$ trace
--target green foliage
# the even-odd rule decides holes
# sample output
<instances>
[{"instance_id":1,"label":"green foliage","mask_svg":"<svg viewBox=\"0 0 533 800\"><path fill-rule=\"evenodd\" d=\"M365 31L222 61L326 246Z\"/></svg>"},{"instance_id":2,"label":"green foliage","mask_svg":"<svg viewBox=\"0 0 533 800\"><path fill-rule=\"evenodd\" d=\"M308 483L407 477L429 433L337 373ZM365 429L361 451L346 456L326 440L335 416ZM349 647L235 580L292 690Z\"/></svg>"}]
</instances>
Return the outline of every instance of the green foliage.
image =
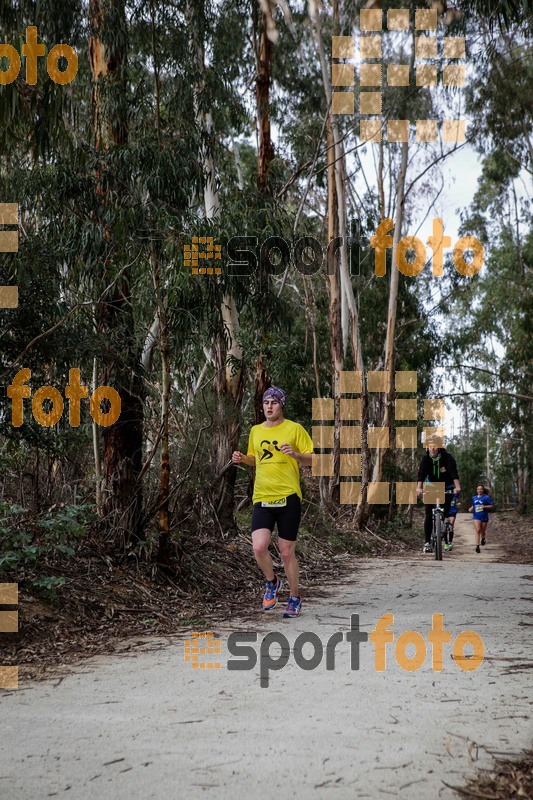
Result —
<instances>
[{"instance_id":1,"label":"green foliage","mask_svg":"<svg viewBox=\"0 0 533 800\"><path fill-rule=\"evenodd\" d=\"M447 448L456 460L462 489L461 496L462 510L466 510L464 505L476 491L476 487L480 482L487 485L485 438L482 430L476 430L472 436L470 442L465 441L464 436L450 443Z\"/></svg>"},{"instance_id":2,"label":"green foliage","mask_svg":"<svg viewBox=\"0 0 533 800\"><path fill-rule=\"evenodd\" d=\"M57 546L66 547L65 542L73 539L78 541L86 532L87 526L93 524L96 519L92 505L86 504L87 505L68 506L58 509L52 509L45 515L43 519L37 521L36 526L45 530L47 534L47 540ZM69 554L73 555L74 551Z\"/></svg>"},{"instance_id":3,"label":"green foliage","mask_svg":"<svg viewBox=\"0 0 533 800\"><path fill-rule=\"evenodd\" d=\"M491 29L496 27L503 28L508 28L513 24L520 24L527 25L533 15L533 6L530 0L459 0L458 5L468 17L478 24L480 18L488 22Z\"/></svg>"},{"instance_id":4,"label":"green foliage","mask_svg":"<svg viewBox=\"0 0 533 800\"><path fill-rule=\"evenodd\" d=\"M39 564L59 554L63 557L74 557L77 549L86 533L88 526L94 523L95 515L91 505L65 506L58 509L50 509L41 519L33 520L27 509L17 505L3 502L0 506L0 513L3 517L0 521L0 573L12 573L25 567L37 568Z\"/></svg>"},{"instance_id":5,"label":"green foliage","mask_svg":"<svg viewBox=\"0 0 533 800\"><path fill-rule=\"evenodd\" d=\"M57 589L66 583L66 578L57 576L46 575L42 575L29 583L29 587L39 596L46 600L54 602L58 600Z\"/></svg>"}]
</instances>

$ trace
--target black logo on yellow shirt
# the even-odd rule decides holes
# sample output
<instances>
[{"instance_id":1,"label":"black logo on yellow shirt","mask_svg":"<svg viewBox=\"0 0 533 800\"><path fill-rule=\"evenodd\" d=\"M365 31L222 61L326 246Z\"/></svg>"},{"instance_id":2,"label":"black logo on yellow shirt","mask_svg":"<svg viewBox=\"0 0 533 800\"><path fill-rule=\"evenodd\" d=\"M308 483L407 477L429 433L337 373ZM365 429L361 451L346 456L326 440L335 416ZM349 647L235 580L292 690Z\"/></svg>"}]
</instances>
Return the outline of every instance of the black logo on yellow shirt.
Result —
<instances>
[{"instance_id":1,"label":"black logo on yellow shirt","mask_svg":"<svg viewBox=\"0 0 533 800\"><path fill-rule=\"evenodd\" d=\"M278 440L274 440L271 442L268 440L262 440L260 445L263 449L263 453L259 460L260 462L266 459L270 459L274 456L273 449L281 452L280 448L278 446Z\"/></svg>"}]
</instances>

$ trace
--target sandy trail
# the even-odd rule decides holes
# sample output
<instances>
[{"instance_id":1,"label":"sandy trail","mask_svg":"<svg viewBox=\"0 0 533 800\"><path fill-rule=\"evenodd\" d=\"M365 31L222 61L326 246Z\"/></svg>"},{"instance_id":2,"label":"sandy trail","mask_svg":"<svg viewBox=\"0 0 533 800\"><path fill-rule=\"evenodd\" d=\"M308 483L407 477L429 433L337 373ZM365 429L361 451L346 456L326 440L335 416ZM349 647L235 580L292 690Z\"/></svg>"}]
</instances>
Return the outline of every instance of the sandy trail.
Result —
<instances>
[{"instance_id":1,"label":"sandy trail","mask_svg":"<svg viewBox=\"0 0 533 800\"><path fill-rule=\"evenodd\" d=\"M271 673L268 689L260 686L259 662L252 670L228 671L227 637L233 631L252 630L251 624L233 623L215 631L222 641L221 669L194 670L184 660L183 635L151 652L91 659L63 679L28 685L1 695L3 742L0 757L0 796L16 800L63 796L74 798L235 798L363 798L394 797L421 800L456 797L445 784L462 785L465 776L492 762L487 752L517 752L531 744L532 594L533 569L523 565L497 563L497 545L491 541L477 556L470 515L459 515L454 550L439 563L421 554L409 560L369 560L321 601L306 600L301 618L283 621L277 610L261 617L255 650L258 654L265 634L276 631L287 637L292 649L285 668ZM465 628L477 632L484 642L485 659L477 671L463 672L451 657L451 645L444 645L443 672L433 672L429 644L425 663L415 672L404 671L395 660L396 638L406 630L419 631L426 640L433 613L442 613L453 640ZM361 643L359 670L351 669L349 642L337 644L335 670L326 670L325 658L312 672L300 669L291 646L302 631L317 633L324 645L334 632L348 630L351 614L359 614L361 630L370 632L384 613L393 613L395 642L386 645L386 671L375 672L373 643ZM309 643L300 652L309 659L314 650ZM282 652L272 644L272 657ZM200 656L212 662L216 656Z\"/></svg>"}]
</instances>

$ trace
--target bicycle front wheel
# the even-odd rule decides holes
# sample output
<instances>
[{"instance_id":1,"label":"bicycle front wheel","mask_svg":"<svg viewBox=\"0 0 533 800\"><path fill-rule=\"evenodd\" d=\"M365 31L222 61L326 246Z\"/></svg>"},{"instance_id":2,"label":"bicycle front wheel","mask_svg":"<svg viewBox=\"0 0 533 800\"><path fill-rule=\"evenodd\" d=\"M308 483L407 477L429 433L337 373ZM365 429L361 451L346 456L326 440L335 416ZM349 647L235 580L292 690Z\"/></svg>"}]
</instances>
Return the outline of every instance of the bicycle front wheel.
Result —
<instances>
[{"instance_id":1,"label":"bicycle front wheel","mask_svg":"<svg viewBox=\"0 0 533 800\"><path fill-rule=\"evenodd\" d=\"M442 542L443 524L441 515L438 513L436 514L435 525L436 540L435 543L435 559L441 561L442 559Z\"/></svg>"}]
</instances>

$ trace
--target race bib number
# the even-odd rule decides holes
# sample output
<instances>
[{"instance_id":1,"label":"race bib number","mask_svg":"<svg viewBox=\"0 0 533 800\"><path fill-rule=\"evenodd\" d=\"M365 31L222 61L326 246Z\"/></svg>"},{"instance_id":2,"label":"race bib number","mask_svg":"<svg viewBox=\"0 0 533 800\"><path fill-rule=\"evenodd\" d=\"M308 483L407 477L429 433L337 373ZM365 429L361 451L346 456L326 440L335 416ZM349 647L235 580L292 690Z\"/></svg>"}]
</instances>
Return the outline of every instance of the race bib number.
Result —
<instances>
[{"instance_id":1,"label":"race bib number","mask_svg":"<svg viewBox=\"0 0 533 800\"><path fill-rule=\"evenodd\" d=\"M283 507L287 505L287 498L282 498L282 499L274 501L268 502L262 502L262 507L269 508L276 508Z\"/></svg>"}]
</instances>

